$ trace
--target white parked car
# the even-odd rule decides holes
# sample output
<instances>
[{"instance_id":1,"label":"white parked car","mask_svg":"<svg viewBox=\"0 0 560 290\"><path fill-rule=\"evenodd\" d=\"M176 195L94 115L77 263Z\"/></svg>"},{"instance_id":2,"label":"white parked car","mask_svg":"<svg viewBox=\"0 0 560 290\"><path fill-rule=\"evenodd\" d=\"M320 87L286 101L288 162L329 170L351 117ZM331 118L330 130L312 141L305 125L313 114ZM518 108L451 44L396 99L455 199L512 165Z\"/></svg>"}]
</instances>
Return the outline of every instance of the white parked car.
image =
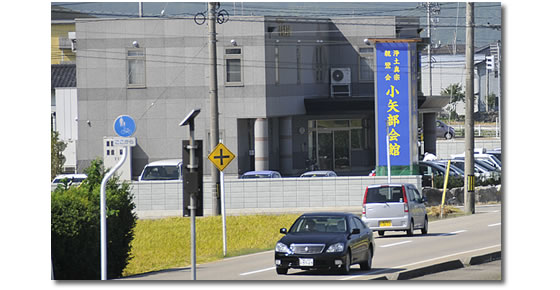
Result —
<instances>
[{"instance_id":1,"label":"white parked car","mask_svg":"<svg viewBox=\"0 0 560 290\"><path fill-rule=\"evenodd\" d=\"M68 181L70 185L72 184L76 185L81 183L81 182L87 178L87 174L60 174L62 175L57 175L53 181L52 180L52 184L60 184L64 182L64 179Z\"/></svg>"},{"instance_id":2,"label":"white parked car","mask_svg":"<svg viewBox=\"0 0 560 290\"><path fill-rule=\"evenodd\" d=\"M168 160L163 160L152 162L146 165L143 170L139 178L139 182L160 181L175 181L182 180L182 159L170 159Z\"/></svg>"}]
</instances>

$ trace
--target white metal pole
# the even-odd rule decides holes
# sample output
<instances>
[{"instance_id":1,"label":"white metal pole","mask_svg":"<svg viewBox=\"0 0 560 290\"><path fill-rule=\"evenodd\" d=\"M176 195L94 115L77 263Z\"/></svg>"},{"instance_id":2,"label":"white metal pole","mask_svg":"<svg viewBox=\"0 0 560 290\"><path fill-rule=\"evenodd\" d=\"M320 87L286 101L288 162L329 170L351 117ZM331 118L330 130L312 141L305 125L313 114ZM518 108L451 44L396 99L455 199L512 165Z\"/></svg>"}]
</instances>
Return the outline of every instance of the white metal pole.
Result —
<instances>
[{"instance_id":1,"label":"white metal pole","mask_svg":"<svg viewBox=\"0 0 560 290\"><path fill-rule=\"evenodd\" d=\"M389 126L387 121L386 125L387 131L386 137L387 155L387 161L388 179L388 183L391 183L391 168L390 157L390 153L389 134Z\"/></svg>"},{"instance_id":2,"label":"white metal pole","mask_svg":"<svg viewBox=\"0 0 560 290\"><path fill-rule=\"evenodd\" d=\"M226 225L226 221L225 200L224 175L223 171L220 171L220 184L221 204L221 210L223 229L222 228L223 238L223 255L226 256L227 254L227 242Z\"/></svg>"},{"instance_id":3,"label":"white metal pole","mask_svg":"<svg viewBox=\"0 0 560 290\"><path fill-rule=\"evenodd\" d=\"M117 164L106 174L102 180L100 192L100 235L101 257L101 280L107 280L107 242L106 215L106 185L111 176L122 166L127 157L128 146L123 146L123 154L121 158Z\"/></svg>"}]
</instances>

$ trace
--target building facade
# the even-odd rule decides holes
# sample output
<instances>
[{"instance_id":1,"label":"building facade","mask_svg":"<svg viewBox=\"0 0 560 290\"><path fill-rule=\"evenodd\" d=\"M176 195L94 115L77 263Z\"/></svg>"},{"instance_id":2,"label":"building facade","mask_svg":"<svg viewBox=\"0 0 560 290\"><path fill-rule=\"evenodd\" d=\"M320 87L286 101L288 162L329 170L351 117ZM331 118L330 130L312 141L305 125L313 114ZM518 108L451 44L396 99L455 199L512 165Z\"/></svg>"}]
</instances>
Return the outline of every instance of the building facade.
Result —
<instances>
[{"instance_id":1,"label":"building facade","mask_svg":"<svg viewBox=\"0 0 560 290\"><path fill-rule=\"evenodd\" d=\"M396 39L419 39L419 19L407 17L369 17L365 18L315 19L292 17L246 17L232 17L225 24L217 24L217 53L219 128L220 140L237 156L224 172L229 175L237 175L250 170L278 170L285 176L294 176L311 169L333 170L342 175L364 175L376 167L374 102L374 45L364 40L373 38ZM198 25L191 19L131 18L125 19L76 19L76 56L78 111L78 172L87 167L92 159L103 157L103 137L114 136L113 122L118 115L127 114L135 119L137 144L132 150L132 176L138 176L147 163L163 159L181 158L181 141L188 138L188 131L178 125L192 109L201 108L194 137L204 141L206 155L212 150L209 145L210 125L208 30L206 25ZM209 164L204 166L205 173L209 174Z\"/></svg>"}]
</instances>

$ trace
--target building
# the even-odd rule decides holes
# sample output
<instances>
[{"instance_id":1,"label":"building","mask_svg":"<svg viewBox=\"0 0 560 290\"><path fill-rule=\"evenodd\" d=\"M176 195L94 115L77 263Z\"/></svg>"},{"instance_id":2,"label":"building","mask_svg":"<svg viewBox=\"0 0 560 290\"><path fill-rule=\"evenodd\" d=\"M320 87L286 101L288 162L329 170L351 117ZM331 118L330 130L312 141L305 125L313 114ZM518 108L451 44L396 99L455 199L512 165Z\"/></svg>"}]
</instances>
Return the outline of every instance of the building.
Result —
<instances>
[{"instance_id":1,"label":"building","mask_svg":"<svg viewBox=\"0 0 560 290\"><path fill-rule=\"evenodd\" d=\"M364 175L376 167L376 153L374 107L374 46L365 39L420 39L419 19L412 17L327 18L315 19L295 17L243 16L231 17L227 23L217 24L218 83L220 140L237 156L224 172L232 176L251 170L271 169L280 171L285 176L295 176L311 168L335 170L340 175ZM132 150L132 176L138 176L144 165L152 161L181 157L181 141L187 138L188 132L178 124L193 108L201 108L195 133L196 138L204 141L206 155L212 150L209 145L209 99L208 30L206 25L198 25L191 19L131 18L127 19L76 19L78 114L78 172L88 166L90 161L103 155L103 136L115 136L112 125L117 115L126 114L135 118L137 145ZM431 103L424 99L419 105ZM209 175L209 165L203 168Z\"/></svg>"}]
</instances>

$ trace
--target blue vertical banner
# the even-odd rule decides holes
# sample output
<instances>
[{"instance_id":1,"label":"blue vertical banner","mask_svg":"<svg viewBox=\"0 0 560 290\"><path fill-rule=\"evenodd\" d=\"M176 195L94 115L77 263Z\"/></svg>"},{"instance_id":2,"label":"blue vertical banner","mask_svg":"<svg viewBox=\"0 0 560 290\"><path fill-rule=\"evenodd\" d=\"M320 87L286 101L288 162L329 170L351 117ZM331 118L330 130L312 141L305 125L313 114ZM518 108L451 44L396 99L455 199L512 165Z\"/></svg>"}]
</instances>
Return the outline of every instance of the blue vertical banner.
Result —
<instances>
[{"instance_id":1,"label":"blue vertical banner","mask_svg":"<svg viewBox=\"0 0 560 290\"><path fill-rule=\"evenodd\" d=\"M387 151L386 136L389 135L389 153L391 160L391 167L396 166L411 166L411 124L413 123L411 119L413 107L411 100L411 90L410 86L411 74L411 66L409 58L409 43L395 42L384 43L380 42L376 44L376 109L375 107L377 142L377 167L387 167Z\"/></svg>"}]
</instances>

